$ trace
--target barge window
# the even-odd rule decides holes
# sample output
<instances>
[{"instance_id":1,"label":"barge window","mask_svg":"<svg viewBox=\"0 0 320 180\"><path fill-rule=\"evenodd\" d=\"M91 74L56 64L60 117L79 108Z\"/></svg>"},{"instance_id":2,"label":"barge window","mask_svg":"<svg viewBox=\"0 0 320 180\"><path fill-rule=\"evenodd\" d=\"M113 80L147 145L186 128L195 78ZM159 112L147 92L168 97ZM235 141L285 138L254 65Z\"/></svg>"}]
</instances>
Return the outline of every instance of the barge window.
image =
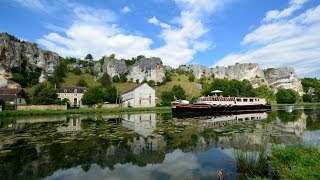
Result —
<instances>
[{"instance_id":1,"label":"barge window","mask_svg":"<svg viewBox=\"0 0 320 180\"><path fill-rule=\"evenodd\" d=\"M236 101L241 102L241 99L236 99Z\"/></svg>"},{"instance_id":2,"label":"barge window","mask_svg":"<svg viewBox=\"0 0 320 180\"><path fill-rule=\"evenodd\" d=\"M250 99L250 102L253 102L253 99Z\"/></svg>"},{"instance_id":3,"label":"barge window","mask_svg":"<svg viewBox=\"0 0 320 180\"><path fill-rule=\"evenodd\" d=\"M243 102L247 102L249 100L247 99L243 99Z\"/></svg>"}]
</instances>

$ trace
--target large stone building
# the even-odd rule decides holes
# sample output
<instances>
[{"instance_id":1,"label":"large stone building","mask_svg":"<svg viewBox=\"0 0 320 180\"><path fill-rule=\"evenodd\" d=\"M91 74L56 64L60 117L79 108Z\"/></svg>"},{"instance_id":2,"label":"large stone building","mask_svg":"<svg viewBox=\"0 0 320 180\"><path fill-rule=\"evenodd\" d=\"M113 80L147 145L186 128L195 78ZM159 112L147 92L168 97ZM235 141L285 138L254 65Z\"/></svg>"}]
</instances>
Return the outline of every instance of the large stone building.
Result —
<instances>
[{"instance_id":1,"label":"large stone building","mask_svg":"<svg viewBox=\"0 0 320 180\"><path fill-rule=\"evenodd\" d=\"M154 107L155 105L155 90L146 83L143 84L122 94L122 106L125 107Z\"/></svg>"},{"instance_id":2,"label":"large stone building","mask_svg":"<svg viewBox=\"0 0 320 180\"><path fill-rule=\"evenodd\" d=\"M67 87L61 87L58 91L58 98L62 100L64 99L68 99L70 107L80 107L82 105L82 101L81 101L83 96L86 91L86 88L84 87L77 87L69 86Z\"/></svg>"}]
</instances>

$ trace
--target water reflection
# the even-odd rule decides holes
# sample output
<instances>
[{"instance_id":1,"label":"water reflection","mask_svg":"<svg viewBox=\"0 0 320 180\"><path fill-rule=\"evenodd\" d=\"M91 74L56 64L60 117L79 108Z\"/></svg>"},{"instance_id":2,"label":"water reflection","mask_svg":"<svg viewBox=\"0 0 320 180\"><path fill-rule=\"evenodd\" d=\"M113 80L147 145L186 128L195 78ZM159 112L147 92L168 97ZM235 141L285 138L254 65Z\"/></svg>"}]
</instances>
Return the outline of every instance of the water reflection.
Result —
<instances>
[{"instance_id":1,"label":"water reflection","mask_svg":"<svg viewBox=\"0 0 320 180\"><path fill-rule=\"evenodd\" d=\"M162 114L151 113L137 114L102 115L75 115L42 117L1 119L0 136L0 179L37 179L41 178L52 179L104 179L108 178L115 179L188 179L192 178L205 179L216 178L217 170L224 169L227 179L237 179L237 167L232 152L239 150L252 153L273 143L287 144L296 143L305 143L320 144L320 113L319 108L296 108L288 107L268 112L260 112L197 117L193 118L171 118L171 114L166 113Z\"/></svg>"}]
</instances>

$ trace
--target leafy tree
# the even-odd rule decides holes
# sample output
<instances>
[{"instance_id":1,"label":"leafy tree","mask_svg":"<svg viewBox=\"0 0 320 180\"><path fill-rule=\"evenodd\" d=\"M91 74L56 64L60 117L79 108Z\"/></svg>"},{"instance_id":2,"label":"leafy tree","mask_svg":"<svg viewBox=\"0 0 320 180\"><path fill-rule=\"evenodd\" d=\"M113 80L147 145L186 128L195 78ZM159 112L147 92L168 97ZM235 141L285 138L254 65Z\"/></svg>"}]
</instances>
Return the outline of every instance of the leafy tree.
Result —
<instances>
[{"instance_id":1,"label":"leafy tree","mask_svg":"<svg viewBox=\"0 0 320 180\"><path fill-rule=\"evenodd\" d=\"M113 103L116 101L117 97L117 91L115 87L114 86L106 88L106 87L97 86L95 87L89 88L87 92L84 95L82 99L83 104L88 105L92 105L100 103L107 102Z\"/></svg>"},{"instance_id":2,"label":"leafy tree","mask_svg":"<svg viewBox=\"0 0 320 180\"><path fill-rule=\"evenodd\" d=\"M120 74L120 82L127 82L128 79L127 78L125 74Z\"/></svg>"},{"instance_id":3,"label":"leafy tree","mask_svg":"<svg viewBox=\"0 0 320 180\"><path fill-rule=\"evenodd\" d=\"M164 91L163 93L162 91L161 97L162 103L161 101L162 105L167 106L171 105L171 103L174 99L174 95L173 95L172 91Z\"/></svg>"},{"instance_id":4,"label":"leafy tree","mask_svg":"<svg viewBox=\"0 0 320 180\"><path fill-rule=\"evenodd\" d=\"M209 85L205 85L203 90L202 93L204 95L210 95L212 90L219 90L223 91L222 94L224 96L243 96L250 97L255 96L255 93L253 88L250 82L246 80L240 81L236 80L220 79L214 79L214 81Z\"/></svg>"},{"instance_id":5,"label":"leafy tree","mask_svg":"<svg viewBox=\"0 0 320 180\"><path fill-rule=\"evenodd\" d=\"M277 103L285 103L292 104L296 103L297 99L298 101L298 96L296 92L294 90L290 89L279 89L277 93L276 92L276 97Z\"/></svg>"},{"instance_id":6,"label":"leafy tree","mask_svg":"<svg viewBox=\"0 0 320 180\"><path fill-rule=\"evenodd\" d=\"M116 82L116 83L120 82L120 79L118 75L115 75L114 77L113 75L112 82Z\"/></svg>"},{"instance_id":7,"label":"leafy tree","mask_svg":"<svg viewBox=\"0 0 320 180\"><path fill-rule=\"evenodd\" d=\"M54 72L52 76L48 77L48 81L52 84L54 84L58 85L63 82L63 79L66 75L67 70L67 66L64 60L60 58L60 65L56 67Z\"/></svg>"},{"instance_id":8,"label":"leafy tree","mask_svg":"<svg viewBox=\"0 0 320 180\"><path fill-rule=\"evenodd\" d=\"M308 94L304 94L302 98L303 100L303 102L312 102L313 101L312 96Z\"/></svg>"},{"instance_id":9,"label":"leafy tree","mask_svg":"<svg viewBox=\"0 0 320 180\"><path fill-rule=\"evenodd\" d=\"M200 85L201 84L204 84L207 79L205 75L206 74L202 74L199 80Z\"/></svg>"},{"instance_id":10,"label":"leafy tree","mask_svg":"<svg viewBox=\"0 0 320 180\"><path fill-rule=\"evenodd\" d=\"M185 90L179 85L174 85L171 91L174 96L178 99L186 99L186 97Z\"/></svg>"},{"instance_id":11,"label":"leafy tree","mask_svg":"<svg viewBox=\"0 0 320 180\"><path fill-rule=\"evenodd\" d=\"M146 77L144 77L143 82L142 80L141 84L146 83L148 82Z\"/></svg>"},{"instance_id":12,"label":"leafy tree","mask_svg":"<svg viewBox=\"0 0 320 180\"><path fill-rule=\"evenodd\" d=\"M0 106L2 106L2 110L6 109L5 108L6 103L5 102L3 99L0 99Z\"/></svg>"},{"instance_id":13,"label":"leafy tree","mask_svg":"<svg viewBox=\"0 0 320 180\"><path fill-rule=\"evenodd\" d=\"M259 86L259 87L254 89L254 91L257 96L257 97L264 98L269 102L276 102L276 98L274 93L273 92L271 88L266 85L261 85L263 86Z\"/></svg>"},{"instance_id":14,"label":"leafy tree","mask_svg":"<svg viewBox=\"0 0 320 180\"><path fill-rule=\"evenodd\" d=\"M145 56L143 55L138 55L136 59L139 60L143 58L145 58Z\"/></svg>"},{"instance_id":15,"label":"leafy tree","mask_svg":"<svg viewBox=\"0 0 320 180\"><path fill-rule=\"evenodd\" d=\"M27 86L27 82L24 75L23 75L19 73L13 73L12 76L11 80L12 80L17 83L18 83L23 87Z\"/></svg>"},{"instance_id":16,"label":"leafy tree","mask_svg":"<svg viewBox=\"0 0 320 180\"><path fill-rule=\"evenodd\" d=\"M103 76L99 79L99 83L100 82L102 86L107 87L111 86L112 84L111 78L109 74L107 72L103 74Z\"/></svg>"},{"instance_id":17,"label":"leafy tree","mask_svg":"<svg viewBox=\"0 0 320 180\"><path fill-rule=\"evenodd\" d=\"M87 54L85 58L83 59L88 60L93 60L93 56L91 54Z\"/></svg>"},{"instance_id":18,"label":"leafy tree","mask_svg":"<svg viewBox=\"0 0 320 180\"><path fill-rule=\"evenodd\" d=\"M152 87L155 86L155 81L151 80L149 80L148 83L148 85Z\"/></svg>"},{"instance_id":19,"label":"leafy tree","mask_svg":"<svg viewBox=\"0 0 320 180\"><path fill-rule=\"evenodd\" d=\"M170 90L172 91L164 91L161 95L162 105L167 106L171 104L171 103L174 99L175 96L178 99L186 99L186 97L185 90L179 85L174 85L172 89Z\"/></svg>"},{"instance_id":20,"label":"leafy tree","mask_svg":"<svg viewBox=\"0 0 320 180\"><path fill-rule=\"evenodd\" d=\"M76 85L79 86L84 87L88 87L88 85L82 76L78 81Z\"/></svg>"},{"instance_id":21,"label":"leafy tree","mask_svg":"<svg viewBox=\"0 0 320 180\"><path fill-rule=\"evenodd\" d=\"M111 59L115 59L116 54L115 56L115 54L112 54L108 57Z\"/></svg>"},{"instance_id":22,"label":"leafy tree","mask_svg":"<svg viewBox=\"0 0 320 180\"><path fill-rule=\"evenodd\" d=\"M39 84L35 89L33 96L33 104L38 104L45 105L54 104L58 96L57 93L56 89L55 89L51 86L47 84Z\"/></svg>"},{"instance_id":23,"label":"leafy tree","mask_svg":"<svg viewBox=\"0 0 320 180\"><path fill-rule=\"evenodd\" d=\"M81 75L82 73L81 69L79 67L75 67L72 71L75 75Z\"/></svg>"},{"instance_id":24,"label":"leafy tree","mask_svg":"<svg viewBox=\"0 0 320 180\"><path fill-rule=\"evenodd\" d=\"M194 74L190 74L188 80L189 78L189 82L194 82L195 78L195 75Z\"/></svg>"}]
</instances>

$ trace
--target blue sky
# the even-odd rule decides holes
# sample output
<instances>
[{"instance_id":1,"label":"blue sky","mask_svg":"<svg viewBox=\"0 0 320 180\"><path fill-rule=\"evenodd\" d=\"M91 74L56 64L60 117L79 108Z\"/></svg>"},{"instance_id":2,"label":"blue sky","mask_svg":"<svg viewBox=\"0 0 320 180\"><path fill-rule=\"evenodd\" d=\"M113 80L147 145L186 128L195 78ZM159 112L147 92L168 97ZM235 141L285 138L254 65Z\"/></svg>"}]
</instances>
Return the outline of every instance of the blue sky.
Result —
<instances>
[{"instance_id":1,"label":"blue sky","mask_svg":"<svg viewBox=\"0 0 320 180\"><path fill-rule=\"evenodd\" d=\"M142 54L147 56L157 56L163 59L164 64L174 67L183 64L199 64L207 66L230 65L237 63L256 62L260 64L262 68L291 66L296 68L299 76L320 77L320 4L318 0L186 0L80 0L0 0L0 31L9 33L19 38L37 43L41 47L56 52L62 56L69 56L83 58L86 54L91 53L95 59L115 53L117 58L129 58Z\"/></svg>"}]
</instances>

